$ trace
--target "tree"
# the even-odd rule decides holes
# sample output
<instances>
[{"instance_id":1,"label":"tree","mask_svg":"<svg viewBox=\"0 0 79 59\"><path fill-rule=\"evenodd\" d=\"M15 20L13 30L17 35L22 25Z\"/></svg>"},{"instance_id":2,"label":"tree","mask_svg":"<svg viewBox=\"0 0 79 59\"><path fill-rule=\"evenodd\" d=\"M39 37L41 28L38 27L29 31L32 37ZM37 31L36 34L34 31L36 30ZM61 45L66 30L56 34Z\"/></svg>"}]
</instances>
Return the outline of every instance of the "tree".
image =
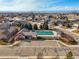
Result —
<instances>
[{"instance_id":1,"label":"tree","mask_svg":"<svg viewBox=\"0 0 79 59\"><path fill-rule=\"evenodd\" d=\"M56 26L58 26L58 23L56 22L53 24Z\"/></svg>"},{"instance_id":2,"label":"tree","mask_svg":"<svg viewBox=\"0 0 79 59\"><path fill-rule=\"evenodd\" d=\"M79 29L79 23L78 25L78 31Z\"/></svg>"},{"instance_id":3,"label":"tree","mask_svg":"<svg viewBox=\"0 0 79 59\"><path fill-rule=\"evenodd\" d=\"M26 24L21 27L28 28L28 24Z\"/></svg>"},{"instance_id":4,"label":"tree","mask_svg":"<svg viewBox=\"0 0 79 59\"><path fill-rule=\"evenodd\" d=\"M21 26L21 29L25 28L25 25L23 23Z\"/></svg>"},{"instance_id":5,"label":"tree","mask_svg":"<svg viewBox=\"0 0 79 59\"><path fill-rule=\"evenodd\" d=\"M29 22L29 24L25 24L24 28L27 28L28 30L32 30L32 26Z\"/></svg>"},{"instance_id":6,"label":"tree","mask_svg":"<svg viewBox=\"0 0 79 59\"><path fill-rule=\"evenodd\" d=\"M37 24L34 24L34 28L33 26L34 30L38 30L38 28Z\"/></svg>"},{"instance_id":7,"label":"tree","mask_svg":"<svg viewBox=\"0 0 79 59\"><path fill-rule=\"evenodd\" d=\"M45 30L48 30L48 23L46 21L43 25L43 29Z\"/></svg>"},{"instance_id":8,"label":"tree","mask_svg":"<svg viewBox=\"0 0 79 59\"><path fill-rule=\"evenodd\" d=\"M43 59L43 53L41 52L39 52L37 56L37 59Z\"/></svg>"},{"instance_id":9,"label":"tree","mask_svg":"<svg viewBox=\"0 0 79 59\"><path fill-rule=\"evenodd\" d=\"M21 24L19 23L15 24L19 27L21 27Z\"/></svg>"},{"instance_id":10,"label":"tree","mask_svg":"<svg viewBox=\"0 0 79 59\"><path fill-rule=\"evenodd\" d=\"M29 28L27 29L32 30L32 26L29 22L28 27Z\"/></svg>"},{"instance_id":11,"label":"tree","mask_svg":"<svg viewBox=\"0 0 79 59\"><path fill-rule=\"evenodd\" d=\"M40 25L40 29L43 29L43 27L44 26Z\"/></svg>"},{"instance_id":12,"label":"tree","mask_svg":"<svg viewBox=\"0 0 79 59\"><path fill-rule=\"evenodd\" d=\"M69 21L67 16L66 18L65 16L65 20L68 22Z\"/></svg>"},{"instance_id":13,"label":"tree","mask_svg":"<svg viewBox=\"0 0 79 59\"><path fill-rule=\"evenodd\" d=\"M72 25L71 24L67 24L68 29L69 28L72 28Z\"/></svg>"},{"instance_id":14,"label":"tree","mask_svg":"<svg viewBox=\"0 0 79 59\"><path fill-rule=\"evenodd\" d=\"M74 59L73 56L72 52L71 51L67 53L66 58L67 59Z\"/></svg>"}]
</instances>

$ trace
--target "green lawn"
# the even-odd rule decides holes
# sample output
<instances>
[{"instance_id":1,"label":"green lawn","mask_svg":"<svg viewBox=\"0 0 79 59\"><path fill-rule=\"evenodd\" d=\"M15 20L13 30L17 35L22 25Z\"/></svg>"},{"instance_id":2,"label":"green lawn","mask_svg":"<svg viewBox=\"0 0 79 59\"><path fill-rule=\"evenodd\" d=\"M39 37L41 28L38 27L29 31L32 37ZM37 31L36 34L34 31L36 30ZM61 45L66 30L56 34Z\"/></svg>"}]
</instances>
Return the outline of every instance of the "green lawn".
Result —
<instances>
[{"instance_id":1,"label":"green lawn","mask_svg":"<svg viewBox=\"0 0 79 59\"><path fill-rule=\"evenodd\" d=\"M0 45L7 45L9 43L1 40L0 40Z\"/></svg>"},{"instance_id":2,"label":"green lawn","mask_svg":"<svg viewBox=\"0 0 79 59\"><path fill-rule=\"evenodd\" d=\"M73 30L72 32L79 34L79 30Z\"/></svg>"},{"instance_id":3,"label":"green lawn","mask_svg":"<svg viewBox=\"0 0 79 59\"><path fill-rule=\"evenodd\" d=\"M42 41L46 39L45 38L39 37L35 38L32 38L32 40L38 41Z\"/></svg>"}]
</instances>

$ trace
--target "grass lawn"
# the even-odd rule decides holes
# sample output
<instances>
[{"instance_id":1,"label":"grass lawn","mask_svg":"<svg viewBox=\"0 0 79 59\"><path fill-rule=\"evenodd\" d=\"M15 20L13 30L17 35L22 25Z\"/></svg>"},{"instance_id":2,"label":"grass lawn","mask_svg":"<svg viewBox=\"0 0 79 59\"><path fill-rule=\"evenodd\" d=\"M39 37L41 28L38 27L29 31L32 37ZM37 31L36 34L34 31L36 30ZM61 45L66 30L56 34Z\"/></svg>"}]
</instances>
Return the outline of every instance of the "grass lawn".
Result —
<instances>
[{"instance_id":1,"label":"grass lawn","mask_svg":"<svg viewBox=\"0 0 79 59\"><path fill-rule=\"evenodd\" d=\"M79 30L73 30L72 32L79 34Z\"/></svg>"},{"instance_id":2,"label":"grass lawn","mask_svg":"<svg viewBox=\"0 0 79 59\"><path fill-rule=\"evenodd\" d=\"M65 38L61 37L60 36L59 40L69 45L77 45L77 42L75 40L71 41Z\"/></svg>"},{"instance_id":3,"label":"grass lawn","mask_svg":"<svg viewBox=\"0 0 79 59\"><path fill-rule=\"evenodd\" d=\"M31 39L37 41L41 41L45 40L45 39L41 37L36 37L38 38L33 38Z\"/></svg>"},{"instance_id":4,"label":"grass lawn","mask_svg":"<svg viewBox=\"0 0 79 59\"><path fill-rule=\"evenodd\" d=\"M67 27L65 26L63 26L60 28L67 29Z\"/></svg>"},{"instance_id":5,"label":"grass lawn","mask_svg":"<svg viewBox=\"0 0 79 59\"><path fill-rule=\"evenodd\" d=\"M1 40L0 40L0 45L7 45L9 43Z\"/></svg>"}]
</instances>

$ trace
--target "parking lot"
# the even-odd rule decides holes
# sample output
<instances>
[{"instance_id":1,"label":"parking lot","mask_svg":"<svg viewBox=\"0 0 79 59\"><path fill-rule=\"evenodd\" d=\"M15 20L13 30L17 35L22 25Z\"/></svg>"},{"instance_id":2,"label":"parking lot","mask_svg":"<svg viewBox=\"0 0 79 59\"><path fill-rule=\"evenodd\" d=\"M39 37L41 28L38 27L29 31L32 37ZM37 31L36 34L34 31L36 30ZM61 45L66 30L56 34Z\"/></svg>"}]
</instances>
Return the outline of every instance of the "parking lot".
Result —
<instances>
[{"instance_id":1,"label":"parking lot","mask_svg":"<svg viewBox=\"0 0 79 59\"><path fill-rule=\"evenodd\" d=\"M7 47L9 46L4 47L0 47L0 57L3 56L15 56L26 57L35 56L39 57L40 55L40 57L47 56L58 57L62 57L66 56L66 54L70 51L74 54L72 55L79 57L79 52L78 54L79 48L79 47L68 47L60 45L57 41L35 41L28 43L29 42L24 42L24 45L22 42L22 45L17 47Z\"/></svg>"},{"instance_id":2,"label":"parking lot","mask_svg":"<svg viewBox=\"0 0 79 59\"><path fill-rule=\"evenodd\" d=\"M24 47L34 47L32 46L37 47L60 47L59 43L55 40L47 40L43 41L34 41L28 42L22 41L21 46Z\"/></svg>"}]
</instances>

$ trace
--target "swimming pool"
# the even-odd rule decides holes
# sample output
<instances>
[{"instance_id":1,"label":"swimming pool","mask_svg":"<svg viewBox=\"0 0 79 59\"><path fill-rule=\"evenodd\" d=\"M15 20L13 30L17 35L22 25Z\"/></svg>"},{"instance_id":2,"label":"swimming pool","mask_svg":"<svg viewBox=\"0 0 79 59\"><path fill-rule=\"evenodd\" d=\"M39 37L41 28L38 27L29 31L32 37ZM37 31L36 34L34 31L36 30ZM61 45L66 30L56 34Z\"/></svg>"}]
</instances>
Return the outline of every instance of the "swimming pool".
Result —
<instances>
[{"instance_id":1,"label":"swimming pool","mask_svg":"<svg viewBox=\"0 0 79 59\"><path fill-rule=\"evenodd\" d=\"M35 31L37 35L54 35L54 33L50 30L37 30Z\"/></svg>"}]
</instances>

